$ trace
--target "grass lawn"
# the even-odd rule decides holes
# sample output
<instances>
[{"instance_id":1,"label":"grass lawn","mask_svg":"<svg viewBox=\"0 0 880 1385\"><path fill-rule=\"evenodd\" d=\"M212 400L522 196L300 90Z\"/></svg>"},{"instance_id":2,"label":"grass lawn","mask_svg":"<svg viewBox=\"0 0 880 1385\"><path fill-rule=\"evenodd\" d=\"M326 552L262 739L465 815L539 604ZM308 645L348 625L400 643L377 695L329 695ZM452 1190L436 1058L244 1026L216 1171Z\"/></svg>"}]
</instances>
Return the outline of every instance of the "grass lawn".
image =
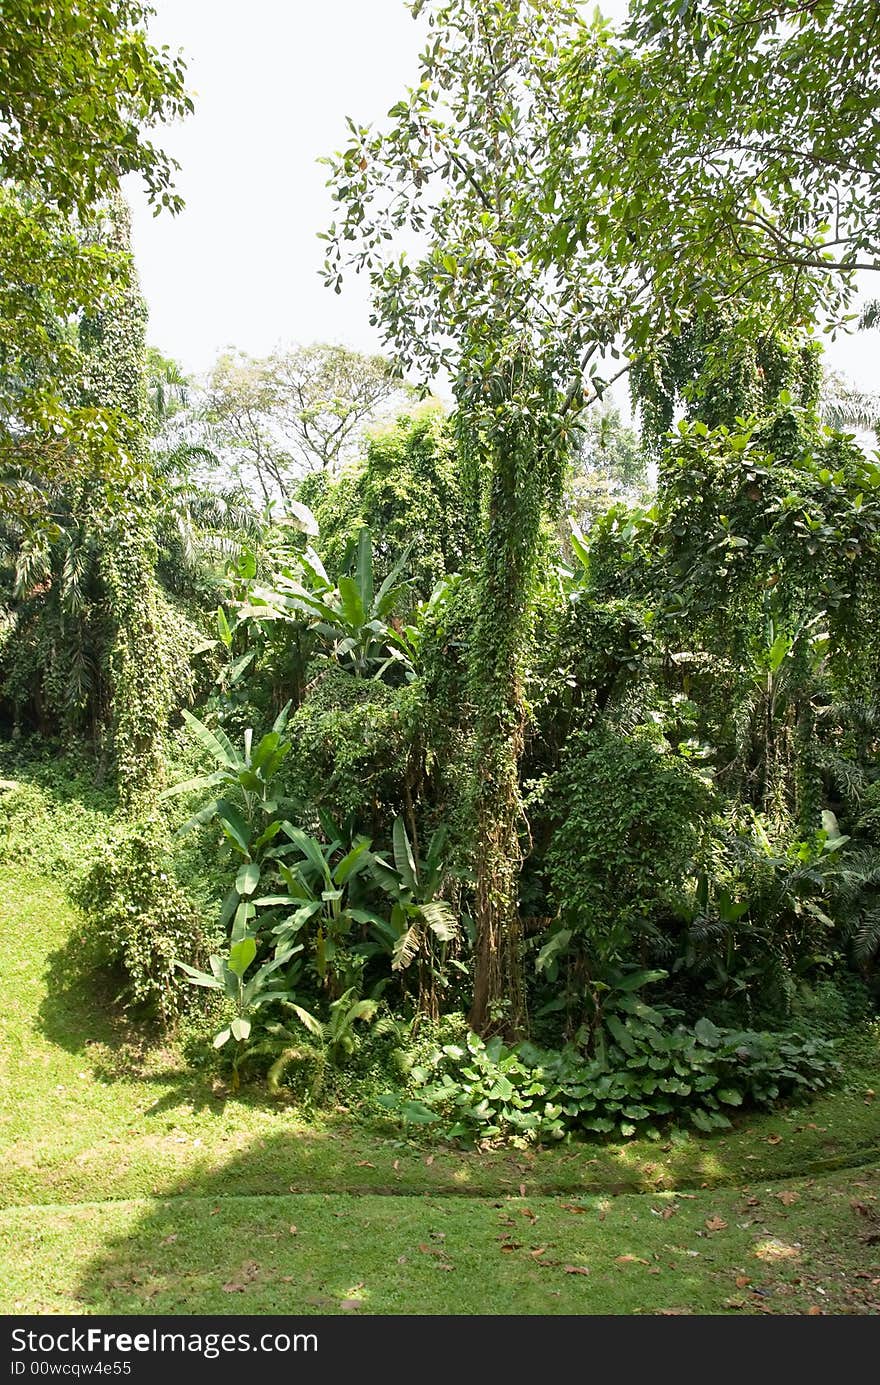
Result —
<instances>
[{"instance_id":1,"label":"grass lawn","mask_svg":"<svg viewBox=\"0 0 880 1385\"><path fill-rule=\"evenodd\" d=\"M744 1118L725 1136L566 1146L544 1151L470 1152L413 1139L391 1127L365 1129L340 1109L306 1125L293 1107L254 1090L233 1098L221 1083L188 1071L174 1049L137 1053L106 996L69 967L70 943L83 925L57 883L0 871L0 970L4 999L0 1053L0 1141L4 1172L0 1218L0 1308L6 1312L584 1313L880 1311L880 1115L878 1053L864 1046L849 1062L845 1086L802 1109Z\"/></svg>"}]
</instances>

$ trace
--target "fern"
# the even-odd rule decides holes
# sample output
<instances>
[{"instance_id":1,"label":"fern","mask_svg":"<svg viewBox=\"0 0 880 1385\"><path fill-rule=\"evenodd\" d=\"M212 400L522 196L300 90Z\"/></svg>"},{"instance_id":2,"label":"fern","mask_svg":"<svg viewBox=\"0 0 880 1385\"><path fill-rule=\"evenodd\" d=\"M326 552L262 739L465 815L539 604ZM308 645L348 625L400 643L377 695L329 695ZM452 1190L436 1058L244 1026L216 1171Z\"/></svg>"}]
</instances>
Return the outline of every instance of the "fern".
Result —
<instances>
[{"instance_id":1,"label":"fern","mask_svg":"<svg viewBox=\"0 0 880 1385\"><path fill-rule=\"evenodd\" d=\"M862 913L855 933L853 950L857 961L863 966L870 964L875 958L880 948L880 904L875 904Z\"/></svg>"}]
</instances>

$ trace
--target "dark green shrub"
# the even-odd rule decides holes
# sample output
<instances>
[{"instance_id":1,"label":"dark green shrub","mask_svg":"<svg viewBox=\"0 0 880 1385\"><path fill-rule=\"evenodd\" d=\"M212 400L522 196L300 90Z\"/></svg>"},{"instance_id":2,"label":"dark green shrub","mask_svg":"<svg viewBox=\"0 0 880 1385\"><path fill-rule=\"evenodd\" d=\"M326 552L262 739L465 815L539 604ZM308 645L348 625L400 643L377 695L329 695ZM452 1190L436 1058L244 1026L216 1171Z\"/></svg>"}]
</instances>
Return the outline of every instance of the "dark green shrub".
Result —
<instances>
[{"instance_id":1,"label":"dark green shrub","mask_svg":"<svg viewBox=\"0 0 880 1385\"><path fill-rule=\"evenodd\" d=\"M697 770L671 754L663 738L640 729L628 737L606 726L571 736L551 790L556 822L546 861L553 896L567 937L567 949L582 962L583 978L602 978L609 967L638 958L641 939L655 936L664 917L674 912L698 844L698 822L709 793Z\"/></svg>"},{"instance_id":2,"label":"dark green shrub","mask_svg":"<svg viewBox=\"0 0 880 1385\"><path fill-rule=\"evenodd\" d=\"M575 1134L615 1134L626 1137L656 1133L657 1123L683 1119L705 1132L730 1127L729 1111L742 1106L769 1107L781 1097L812 1092L829 1085L837 1071L830 1044L825 1040L750 1031L721 1030L704 1018L691 1029L671 1022L677 1015L643 1008L645 1016L612 1025L603 1057L590 1060L573 1048L549 1053L527 1043L508 1049L497 1036L487 1043L470 1033L464 1046L451 1043L434 1049L425 1063L410 1070L411 1100L389 1095L384 1103L412 1123L442 1123L447 1138L492 1139L511 1136L534 1140L560 1139Z\"/></svg>"},{"instance_id":3,"label":"dark green shrub","mask_svg":"<svg viewBox=\"0 0 880 1385\"><path fill-rule=\"evenodd\" d=\"M293 744L287 792L295 800L327 811L340 820L354 818L363 832L376 837L404 807L406 775L413 771L417 758L423 693L419 681L395 688L374 679L356 678L329 661L317 661L309 668L309 685L304 701L289 721L288 733Z\"/></svg>"},{"instance_id":4,"label":"dark green shrub","mask_svg":"<svg viewBox=\"0 0 880 1385\"><path fill-rule=\"evenodd\" d=\"M173 964L179 959L201 961L207 954L210 941L198 911L176 879L166 834L160 823L150 820L125 830L105 844L74 894L91 927L100 957L108 967L118 968L125 980L119 998L127 1008L143 1012L165 1024L172 1022L188 1003L191 993Z\"/></svg>"}]
</instances>

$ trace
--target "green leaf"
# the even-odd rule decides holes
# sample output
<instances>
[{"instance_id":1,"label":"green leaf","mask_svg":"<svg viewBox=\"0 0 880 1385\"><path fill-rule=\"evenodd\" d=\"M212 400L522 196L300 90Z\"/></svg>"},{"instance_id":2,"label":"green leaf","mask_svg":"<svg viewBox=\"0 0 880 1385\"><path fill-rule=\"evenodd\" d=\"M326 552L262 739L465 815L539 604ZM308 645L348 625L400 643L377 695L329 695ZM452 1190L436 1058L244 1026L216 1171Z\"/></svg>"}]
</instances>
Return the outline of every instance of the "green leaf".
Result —
<instances>
[{"instance_id":1,"label":"green leaf","mask_svg":"<svg viewBox=\"0 0 880 1385\"><path fill-rule=\"evenodd\" d=\"M626 974L616 981L614 988L619 991L630 992L641 989L646 986L667 978L668 974L665 970L653 969L655 970L641 969Z\"/></svg>"},{"instance_id":2,"label":"green leaf","mask_svg":"<svg viewBox=\"0 0 880 1385\"><path fill-rule=\"evenodd\" d=\"M743 1104L743 1095L738 1089L732 1088L718 1088L715 1094L719 1100L728 1105L739 1106Z\"/></svg>"},{"instance_id":3,"label":"green leaf","mask_svg":"<svg viewBox=\"0 0 880 1385\"><path fill-rule=\"evenodd\" d=\"M584 569L589 573L590 565L589 548L578 523L573 517L569 516L568 520L571 533L571 540L572 548Z\"/></svg>"},{"instance_id":4,"label":"green leaf","mask_svg":"<svg viewBox=\"0 0 880 1385\"><path fill-rule=\"evenodd\" d=\"M706 1047L717 1047L721 1039L721 1031L708 1018L703 1017L694 1025L694 1034L698 1041Z\"/></svg>"},{"instance_id":5,"label":"green leaf","mask_svg":"<svg viewBox=\"0 0 880 1385\"><path fill-rule=\"evenodd\" d=\"M196 969L189 965L180 961L175 961L174 965L184 972L192 983L210 989L223 989L223 984L214 976Z\"/></svg>"},{"instance_id":6,"label":"green leaf","mask_svg":"<svg viewBox=\"0 0 880 1385\"><path fill-rule=\"evenodd\" d=\"M285 729L292 704L292 700L288 700L277 716L273 724L272 731L281 737Z\"/></svg>"},{"instance_id":7,"label":"green leaf","mask_svg":"<svg viewBox=\"0 0 880 1385\"><path fill-rule=\"evenodd\" d=\"M240 896L252 895L260 881L260 866L254 862L249 862L241 866L236 876L235 887Z\"/></svg>"},{"instance_id":8,"label":"green leaf","mask_svg":"<svg viewBox=\"0 0 880 1385\"><path fill-rule=\"evenodd\" d=\"M367 853L371 844L369 839L365 837L358 837L352 848L338 863L332 873L332 879L336 885L343 886L350 878L368 865Z\"/></svg>"},{"instance_id":9,"label":"green leaf","mask_svg":"<svg viewBox=\"0 0 880 1385\"><path fill-rule=\"evenodd\" d=\"M250 920L255 916L256 910L254 904L246 900L241 900L236 909L231 934L231 942L238 942L248 934Z\"/></svg>"},{"instance_id":10,"label":"green leaf","mask_svg":"<svg viewBox=\"0 0 880 1385\"><path fill-rule=\"evenodd\" d=\"M606 1015L605 1022L607 1028L620 1047L630 1056L636 1054L636 1047L632 1036L623 1024L613 1015Z\"/></svg>"},{"instance_id":11,"label":"green leaf","mask_svg":"<svg viewBox=\"0 0 880 1385\"><path fill-rule=\"evenodd\" d=\"M249 844L251 836L251 831L239 810L226 799L219 799L216 804L216 813L219 818L225 834L245 856L249 855Z\"/></svg>"},{"instance_id":12,"label":"green leaf","mask_svg":"<svg viewBox=\"0 0 880 1385\"><path fill-rule=\"evenodd\" d=\"M213 1047L218 1049L227 1043L231 1036L231 1029L227 1027L219 1032L213 1039Z\"/></svg>"},{"instance_id":13,"label":"green leaf","mask_svg":"<svg viewBox=\"0 0 880 1385\"><path fill-rule=\"evenodd\" d=\"M394 861L396 868L406 888L413 891L417 889L417 872L412 850L403 819L399 816L394 820L392 832Z\"/></svg>"},{"instance_id":14,"label":"green leaf","mask_svg":"<svg viewBox=\"0 0 880 1385\"><path fill-rule=\"evenodd\" d=\"M228 968L237 977L241 978L256 957L257 948L255 940L248 936L230 945L229 953Z\"/></svg>"},{"instance_id":15,"label":"green leaf","mask_svg":"<svg viewBox=\"0 0 880 1385\"><path fill-rule=\"evenodd\" d=\"M324 1027L320 1021L312 1014L295 1003L290 1002L290 1007L297 1017L310 1033L322 1040L324 1039Z\"/></svg>"},{"instance_id":16,"label":"green leaf","mask_svg":"<svg viewBox=\"0 0 880 1385\"><path fill-rule=\"evenodd\" d=\"M435 1123L439 1120L439 1116L422 1103L414 1100L406 1100L398 1104L395 1108L404 1121L413 1124L426 1124Z\"/></svg>"},{"instance_id":17,"label":"green leaf","mask_svg":"<svg viewBox=\"0 0 880 1385\"><path fill-rule=\"evenodd\" d=\"M343 617L349 626L358 630L365 624L367 616L357 584L351 577L344 576L339 578L338 587Z\"/></svg>"},{"instance_id":18,"label":"green leaf","mask_svg":"<svg viewBox=\"0 0 880 1385\"><path fill-rule=\"evenodd\" d=\"M230 1027L232 1035L237 1041L241 1042L247 1040L251 1032L251 1021L245 1018L239 1017L232 1021Z\"/></svg>"},{"instance_id":19,"label":"green leaf","mask_svg":"<svg viewBox=\"0 0 880 1385\"><path fill-rule=\"evenodd\" d=\"M383 619L391 613L409 583L397 583L399 578L409 560L413 545L411 543L397 561L381 585L375 599L373 606L375 614Z\"/></svg>"},{"instance_id":20,"label":"green leaf","mask_svg":"<svg viewBox=\"0 0 880 1385\"><path fill-rule=\"evenodd\" d=\"M277 748L281 740L280 733L273 730L262 737L253 753L251 761L251 769L255 771L259 770Z\"/></svg>"},{"instance_id":21,"label":"green leaf","mask_svg":"<svg viewBox=\"0 0 880 1385\"><path fill-rule=\"evenodd\" d=\"M226 780L228 776L225 770L217 770L208 775L198 776L165 789L159 795L159 801L188 792L213 786Z\"/></svg>"},{"instance_id":22,"label":"green leaf","mask_svg":"<svg viewBox=\"0 0 880 1385\"><path fill-rule=\"evenodd\" d=\"M313 838L300 829L285 821L282 825L282 829L288 837L311 865L324 879L328 885L332 883L330 871L319 843Z\"/></svg>"},{"instance_id":23,"label":"green leaf","mask_svg":"<svg viewBox=\"0 0 880 1385\"><path fill-rule=\"evenodd\" d=\"M218 681L225 681L228 686L232 687L238 682L242 675L254 660L256 651L250 650L234 659L220 675Z\"/></svg>"},{"instance_id":24,"label":"green leaf","mask_svg":"<svg viewBox=\"0 0 880 1385\"><path fill-rule=\"evenodd\" d=\"M217 764L238 770L244 766L244 761L223 731L219 728L213 732L203 723L186 709L182 709L182 715L187 725L199 743L211 756Z\"/></svg>"},{"instance_id":25,"label":"green leaf","mask_svg":"<svg viewBox=\"0 0 880 1385\"><path fill-rule=\"evenodd\" d=\"M217 628L220 639L227 649L231 649L232 643L232 632L229 625L223 607L218 607L216 614Z\"/></svg>"},{"instance_id":26,"label":"green leaf","mask_svg":"<svg viewBox=\"0 0 880 1385\"><path fill-rule=\"evenodd\" d=\"M541 948L535 960L535 968L539 973L545 970L559 955L564 954L571 940L573 930L567 929L559 929Z\"/></svg>"}]
</instances>

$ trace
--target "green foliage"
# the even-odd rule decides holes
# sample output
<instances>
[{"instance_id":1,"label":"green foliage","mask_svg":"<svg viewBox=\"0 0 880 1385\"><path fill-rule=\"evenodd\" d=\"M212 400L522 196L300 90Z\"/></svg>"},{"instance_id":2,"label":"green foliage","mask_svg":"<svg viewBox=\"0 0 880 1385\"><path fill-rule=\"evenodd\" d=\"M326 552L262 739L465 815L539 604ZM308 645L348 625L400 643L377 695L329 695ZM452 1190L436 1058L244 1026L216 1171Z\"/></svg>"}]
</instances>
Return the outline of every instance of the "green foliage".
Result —
<instances>
[{"instance_id":1,"label":"green foliage","mask_svg":"<svg viewBox=\"0 0 880 1385\"><path fill-rule=\"evenodd\" d=\"M186 1005L186 995L175 974L175 963L181 955L197 961L207 951L208 937L201 916L176 879L169 841L160 822L149 819L132 827L119 829L98 850L93 863L75 890L75 897L90 924L93 938L104 964L120 971L125 981L120 996L127 1008L145 1013L165 1025L173 1021Z\"/></svg>"},{"instance_id":2,"label":"green foliage","mask_svg":"<svg viewBox=\"0 0 880 1385\"><path fill-rule=\"evenodd\" d=\"M317 1097L321 1092L328 1060L334 1067L342 1067L355 1051L358 1043L356 1025L373 1023L378 1007L378 1001L360 998L356 987L351 987L329 1004L327 1021L322 1021L311 1012L292 1002L286 1005L292 1016L311 1037L312 1043L304 1047L296 1042L296 1034L286 1025L276 1024L269 1027L273 1046L282 1048L266 1074L270 1092L277 1092L286 1073L293 1062L305 1062L313 1067L312 1096Z\"/></svg>"},{"instance_id":3,"label":"green foliage","mask_svg":"<svg viewBox=\"0 0 880 1385\"><path fill-rule=\"evenodd\" d=\"M295 748L289 771L289 793L315 812L325 809L342 822L353 816L370 836L377 837L404 805L408 785L411 792L418 781L421 733L425 711L425 692L420 680L394 688L375 680L358 679L328 661L312 664L304 701L291 718L289 733Z\"/></svg>"},{"instance_id":4,"label":"green foliage","mask_svg":"<svg viewBox=\"0 0 880 1385\"><path fill-rule=\"evenodd\" d=\"M686 924L678 965L688 973L691 984L713 998L717 1013L729 1002L749 1014L770 1015L790 1020L802 988L823 978L838 961L844 934L834 920L833 884L846 841L829 819L829 830L818 831L805 840L792 839L791 831L781 833L754 811L741 815L734 810L712 823L707 838L710 855L707 869L696 873L694 894L681 911Z\"/></svg>"},{"instance_id":5,"label":"green foliage","mask_svg":"<svg viewBox=\"0 0 880 1385\"><path fill-rule=\"evenodd\" d=\"M251 935L230 940L226 957L216 954L209 956L210 972L205 972L175 958L175 964L193 985L219 992L232 1004L235 1014L231 1021L216 1033L213 1040L213 1048L220 1049L232 1038L240 1045L246 1045L250 1039L256 1022L266 1023L261 1013L263 1007L281 1001L288 1001L293 992L278 973L301 948L279 949L273 959L262 964L245 980L257 954L257 943Z\"/></svg>"},{"instance_id":6,"label":"green foliage","mask_svg":"<svg viewBox=\"0 0 880 1385\"><path fill-rule=\"evenodd\" d=\"M413 594L426 600L442 578L471 566L474 557L473 536L469 531L464 511L458 455L452 428L442 414L435 408L417 415L398 419L394 425L369 434L364 459L348 467L331 483L322 485L313 505L321 534L317 546L329 571L342 571L349 546L356 543L360 530L366 527L373 536L373 559L378 579L386 576L402 553L408 554L404 570L410 580ZM311 505L318 486L306 479L300 497Z\"/></svg>"},{"instance_id":7,"label":"green foliage","mask_svg":"<svg viewBox=\"0 0 880 1385\"><path fill-rule=\"evenodd\" d=\"M561 767L552 787L556 823L547 857L547 870L560 915L551 970L546 947L542 967L555 982L559 956L572 954L581 964L571 982L577 991L591 977L601 981L607 969L633 957L673 912L698 844L697 822L708 801L707 787L697 771L671 753L659 735L645 732L626 738L609 727L597 726L592 732L574 734L566 744Z\"/></svg>"},{"instance_id":8,"label":"green foliage","mask_svg":"<svg viewBox=\"0 0 880 1385\"><path fill-rule=\"evenodd\" d=\"M87 869L91 857L110 830L117 799L111 788L96 789L91 767L81 755L71 754L70 747L55 743L22 741L2 748L2 786L0 790L0 854L6 863L18 866L28 875L50 875L71 884Z\"/></svg>"},{"instance_id":9,"label":"green foliage","mask_svg":"<svg viewBox=\"0 0 880 1385\"><path fill-rule=\"evenodd\" d=\"M305 949L307 965L317 979L319 987L334 998L359 985L365 958L371 951L355 946L364 925L374 929L382 920L363 907L357 893L358 878L371 866L370 840L357 834L350 843L344 842L344 833L327 819L333 838L325 845L301 829L286 823L282 826L289 844L275 851L278 872L287 894L274 894L255 901L256 908L272 908L271 919L280 918L271 929L279 949L296 942L298 950ZM290 863L280 859L282 853L290 857Z\"/></svg>"},{"instance_id":10,"label":"green foliage","mask_svg":"<svg viewBox=\"0 0 880 1385\"><path fill-rule=\"evenodd\" d=\"M369 529L362 528L348 549L343 568L334 586L315 551L308 549L293 568L283 568L274 578L271 588L256 583L248 587L246 601L239 611L239 620L266 621L285 621L312 631L329 654L356 677L380 678L397 670L405 677L413 677L412 652L394 614L401 607L408 584L400 579L407 555L401 555L377 589L374 582L372 538Z\"/></svg>"},{"instance_id":11,"label":"green foliage","mask_svg":"<svg viewBox=\"0 0 880 1385\"><path fill-rule=\"evenodd\" d=\"M103 0L100 5L69 0L47 7L38 0L19 0L4 9L0 80L0 223L0 351L4 364L0 390L0 507L28 526L51 527L51 507L44 492L75 475L97 477L115 484L130 476L124 433L118 434L113 411L73 398L81 364L71 327L84 311L94 314L114 298L116 273L125 271L124 261L95 234L96 206L116 195L121 175L139 173L155 206L177 210L182 203L170 186L176 164L148 139L149 129L192 110L185 88L182 59L151 44L145 31L150 9L136 0Z\"/></svg>"},{"instance_id":12,"label":"green foliage","mask_svg":"<svg viewBox=\"0 0 880 1385\"><path fill-rule=\"evenodd\" d=\"M422 1012L434 1019L439 1018L442 994L450 985L450 945L461 941L461 927L451 906L440 894L444 881L444 849L447 835L445 827L435 831L429 841L425 859L419 859L411 843L403 818L394 820L392 831L394 866L379 854L373 856L370 868L381 889L392 902L390 919L376 925L376 931L390 952L392 972L406 971L416 960L419 983L419 1005Z\"/></svg>"},{"instance_id":13,"label":"green foliage","mask_svg":"<svg viewBox=\"0 0 880 1385\"><path fill-rule=\"evenodd\" d=\"M487 1042L469 1033L465 1047L453 1044L435 1048L426 1063L410 1070L412 1101L389 1095L385 1103L411 1123L440 1123L446 1138L493 1140L512 1137L530 1141L559 1140L567 1136L598 1133L628 1138L655 1132L657 1125L684 1119L705 1133L730 1127L730 1113L740 1107L768 1107L787 1094L807 1095L830 1085L838 1070L830 1046L825 1040L758 1032L722 1030L703 1018L692 1029L672 1024L674 1012L662 1016L643 1005L643 1018L630 1016L626 1025L614 1023L603 1058L588 1061L574 1049L546 1053L529 1043L507 1048L497 1036Z\"/></svg>"},{"instance_id":14,"label":"green foliage","mask_svg":"<svg viewBox=\"0 0 880 1385\"><path fill-rule=\"evenodd\" d=\"M289 803L280 793L279 775L291 748L291 741L284 736L289 704L279 714L271 730L254 745L252 728L245 732L242 752L238 750L220 726L213 729L184 709L184 721L200 747L216 766L212 771L181 782L164 791L162 798L220 788L222 795L208 799L180 828L179 836L195 827L217 822L234 858L236 874L221 911L221 926L232 922L234 939L239 939L250 930L256 911L253 899L258 892L263 868L271 854L272 847L286 823L281 815Z\"/></svg>"},{"instance_id":15,"label":"green foliage","mask_svg":"<svg viewBox=\"0 0 880 1385\"><path fill-rule=\"evenodd\" d=\"M781 315L794 322L814 317L820 304L838 315L855 289L854 270L875 265L878 247L876 133L872 80L878 42L870 0L836 0L806 7L765 6L760 0L709 0L670 7L661 0L639 0L619 36L588 31L576 37L557 96L556 170L549 183L567 198L577 188L566 243L596 247L612 278L627 272L639 286L640 347L671 331L694 312L732 301L748 326Z\"/></svg>"}]
</instances>

